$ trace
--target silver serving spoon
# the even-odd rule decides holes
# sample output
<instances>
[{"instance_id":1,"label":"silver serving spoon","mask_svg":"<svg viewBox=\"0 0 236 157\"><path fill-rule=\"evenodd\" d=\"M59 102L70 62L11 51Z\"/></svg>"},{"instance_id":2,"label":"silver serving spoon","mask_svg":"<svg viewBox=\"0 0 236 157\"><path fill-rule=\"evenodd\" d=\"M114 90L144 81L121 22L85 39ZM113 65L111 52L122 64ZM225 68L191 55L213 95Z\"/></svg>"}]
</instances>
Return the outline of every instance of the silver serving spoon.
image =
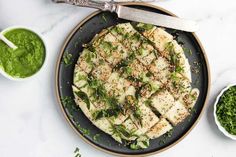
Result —
<instances>
[{"instance_id":1,"label":"silver serving spoon","mask_svg":"<svg viewBox=\"0 0 236 157\"><path fill-rule=\"evenodd\" d=\"M15 44L10 41L1 33L0 34L0 40L1 40L5 43L11 48L14 50L18 48Z\"/></svg>"}]
</instances>

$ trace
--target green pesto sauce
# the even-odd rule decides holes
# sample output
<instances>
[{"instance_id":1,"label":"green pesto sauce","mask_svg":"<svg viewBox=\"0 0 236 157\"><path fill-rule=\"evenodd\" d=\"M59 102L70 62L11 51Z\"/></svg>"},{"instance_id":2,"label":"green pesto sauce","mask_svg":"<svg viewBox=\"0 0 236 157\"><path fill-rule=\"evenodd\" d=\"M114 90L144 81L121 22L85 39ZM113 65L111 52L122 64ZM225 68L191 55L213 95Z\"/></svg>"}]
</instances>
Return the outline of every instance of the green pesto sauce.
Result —
<instances>
[{"instance_id":1,"label":"green pesto sauce","mask_svg":"<svg viewBox=\"0 0 236 157\"><path fill-rule=\"evenodd\" d=\"M18 47L15 51L9 47L2 41L0 41L0 68L1 68L7 73L13 77L21 78L25 78L31 76L37 72L42 66L45 59L45 47L43 42L40 37L36 34L28 30L19 28L20 29L13 29L5 33L4 34L5 37L12 42Z\"/></svg>"}]
</instances>

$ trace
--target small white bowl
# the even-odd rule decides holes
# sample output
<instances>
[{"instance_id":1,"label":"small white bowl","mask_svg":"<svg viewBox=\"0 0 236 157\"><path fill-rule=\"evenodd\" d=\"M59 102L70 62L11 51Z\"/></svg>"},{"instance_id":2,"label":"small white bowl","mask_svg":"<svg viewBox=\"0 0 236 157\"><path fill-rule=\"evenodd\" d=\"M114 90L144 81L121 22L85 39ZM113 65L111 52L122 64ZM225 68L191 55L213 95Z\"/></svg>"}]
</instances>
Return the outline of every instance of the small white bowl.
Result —
<instances>
[{"instance_id":1,"label":"small white bowl","mask_svg":"<svg viewBox=\"0 0 236 157\"><path fill-rule=\"evenodd\" d=\"M11 26L13 27L9 27L1 31L0 33L4 34L4 33L14 29L25 29L30 31L34 33L39 36L39 37L42 41L44 45L45 49L45 58L43 64L39 70L37 72L30 76L25 78L14 77L5 72L1 67L0 70L0 74L1 74L7 78L14 81L21 81L28 80L36 76L41 70L42 69L44 68L47 58L47 47L45 41L42 36L41 34L34 30L33 30L30 28L23 26Z\"/></svg>"},{"instance_id":2,"label":"small white bowl","mask_svg":"<svg viewBox=\"0 0 236 157\"><path fill-rule=\"evenodd\" d=\"M220 99L220 98L223 94L225 92L231 87L234 86L236 86L236 84L231 84L229 85L223 89L217 97L215 102L214 105L214 115L215 123L216 123L219 130L226 136L234 140L236 140L236 135L233 135L228 132L225 128L221 126L220 122L218 120L216 113L216 107Z\"/></svg>"}]
</instances>

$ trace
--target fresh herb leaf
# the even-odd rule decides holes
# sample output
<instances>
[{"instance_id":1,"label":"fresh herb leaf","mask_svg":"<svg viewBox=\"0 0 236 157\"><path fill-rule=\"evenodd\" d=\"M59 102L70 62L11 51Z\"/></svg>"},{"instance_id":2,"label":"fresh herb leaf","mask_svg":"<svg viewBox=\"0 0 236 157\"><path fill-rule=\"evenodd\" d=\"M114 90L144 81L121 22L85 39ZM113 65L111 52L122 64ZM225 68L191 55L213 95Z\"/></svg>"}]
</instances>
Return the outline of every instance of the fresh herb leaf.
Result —
<instances>
[{"instance_id":1,"label":"fresh herb leaf","mask_svg":"<svg viewBox=\"0 0 236 157\"><path fill-rule=\"evenodd\" d=\"M74 99L73 101L72 97L66 96L62 98L61 99L62 103L65 107L70 115L74 114L72 113L74 112L80 109L79 108L79 107L75 105L74 104Z\"/></svg>"},{"instance_id":2,"label":"fresh herb leaf","mask_svg":"<svg viewBox=\"0 0 236 157\"><path fill-rule=\"evenodd\" d=\"M124 29L120 27L116 26L114 27L109 31L113 34L116 35L117 34L121 34L121 36L124 31Z\"/></svg>"},{"instance_id":3,"label":"fresh herb leaf","mask_svg":"<svg viewBox=\"0 0 236 157\"><path fill-rule=\"evenodd\" d=\"M136 150L140 149L140 146L136 144L138 143L132 143L130 146L130 147L132 150Z\"/></svg>"},{"instance_id":4,"label":"fresh herb leaf","mask_svg":"<svg viewBox=\"0 0 236 157\"><path fill-rule=\"evenodd\" d=\"M148 99L144 102L146 106L151 106L152 104L152 100L150 99Z\"/></svg>"},{"instance_id":5,"label":"fresh herb leaf","mask_svg":"<svg viewBox=\"0 0 236 157\"><path fill-rule=\"evenodd\" d=\"M87 94L85 92L79 91L74 93L77 95L81 100L82 98L82 102L83 100L86 104L88 109L90 109L90 101Z\"/></svg>"},{"instance_id":6,"label":"fresh herb leaf","mask_svg":"<svg viewBox=\"0 0 236 157\"><path fill-rule=\"evenodd\" d=\"M93 117L95 118L93 119L98 119L104 117L118 116L118 115L122 110L122 106L115 97L111 96L108 95L106 90L103 84L98 80L94 78L92 77L94 76L89 75L88 78L88 82L89 86L93 91L93 97L104 102L110 106L110 109L104 110L99 111L94 113Z\"/></svg>"},{"instance_id":7,"label":"fresh herb leaf","mask_svg":"<svg viewBox=\"0 0 236 157\"><path fill-rule=\"evenodd\" d=\"M129 62L129 61L125 59L126 60L123 60L116 65L113 69L113 71L115 71L119 70L123 68L126 68L128 66Z\"/></svg>"},{"instance_id":8,"label":"fresh herb leaf","mask_svg":"<svg viewBox=\"0 0 236 157\"><path fill-rule=\"evenodd\" d=\"M94 46L92 44L88 44L87 46L86 44L86 49L87 49L91 52L95 52L96 51Z\"/></svg>"},{"instance_id":9,"label":"fresh herb leaf","mask_svg":"<svg viewBox=\"0 0 236 157\"><path fill-rule=\"evenodd\" d=\"M126 128L126 127L121 124L118 125L114 124L111 129L112 133L113 134L117 135L117 136L127 140L129 140L129 138L134 137L138 137L136 136L138 135L134 134L134 130L130 130Z\"/></svg>"},{"instance_id":10,"label":"fresh herb leaf","mask_svg":"<svg viewBox=\"0 0 236 157\"><path fill-rule=\"evenodd\" d=\"M149 24L143 24L143 26L142 27L146 30L151 30L154 26L155 25Z\"/></svg>"},{"instance_id":11,"label":"fresh herb leaf","mask_svg":"<svg viewBox=\"0 0 236 157\"><path fill-rule=\"evenodd\" d=\"M122 106L118 101L118 99L112 96L108 96L106 97L107 101L106 101L111 107L112 108L115 110L120 111L122 111Z\"/></svg>"},{"instance_id":12,"label":"fresh herb leaf","mask_svg":"<svg viewBox=\"0 0 236 157\"><path fill-rule=\"evenodd\" d=\"M149 147L149 138L145 136L140 136L142 137L139 137L136 141L131 144L130 143L130 148L133 150L144 149Z\"/></svg>"},{"instance_id":13,"label":"fresh herb leaf","mask_svg":"<svg viewBox=\"0 0 236 157\"><path fill-rule=\"evenodd\" d=\"M173 82L177 82L181 79L177 76L177 73L176 72L172 72L170 77Z\"/></svg>"},{"instance_id":14,"label":"fresh herb leaf","mask_svg":"<svg viewBox=\"0 0 236 157\"><path fill-rule=\"evenodd\" d=\"M113 71L117 71L121 70L123 72L131 73L132 71L133 70L129 67L127 66L135 59L135 55L133 52L128 58L124 59L117 64L113 69Z\"/></svg>"},{"instance_id":15,"label":"fresh herb leaf","mask_svg":"<svg viewBox=\"0 0 236 157\"><path fill-rule=\"evenodd\" d=\"M142 125L142 120L141 122L142 118L142 113L140 109L141 108L136 107L136 108L133 115L134 115L135 118L139 120L141 125Z\"/></svg>"},{"instance_id":16,"label":"fresh herb leaf","mask_svg":"<svg viewBox=\"0 0 236 157\"><path fill-rule=\"evenodd\" d=\"M112 108L108 109L100 110L94 112L92 115L95 120L97 120L104 117L113 117L111 116L117 117L120 112L120 108Z\"/></svg>"},{"instance_id":17,"label":"fresh herb leaf","mask_svg":"<svg viewBox=\"0 0 236 157\"><path fill-rule=\"evenodd\" d=\"M191 50L191 49L184 47L183 48L184 52L185 52L190 55L192 55L193 54Z\"/></svg>"},{"instance_id":18,"label":"fresh herb leaf","mask_svg":"<svg viewBox=\"0 0 236 157\"><path fill-rule=\"evenodd\" d=\"M66 66L68 66L72 64L72 54L70 54L67 52L66 51L63 57L63 61Z\"/></svg>"},{"instance_id":19,"label":"fresh herb leaf","mask_svg":"<svg viewBox=\"0 0 236 157\"><path fill-rule=\"evenodd\" d=\"M77 79L76 77L77 81L85 80L86 81L87 80L87 76L85 75L84 75L81 74L77 75Z\"/></svg>"},{"instance_id":20,"label":"fresh herb leaf","mask_svg":"<svg viewBox=\"0 0 236 157\"><path fill-rule=\"evenodd\" d=\"M159 145L165 144L168 139L172 137L173 131L173 129L172 129L165 134L163 136L159 143Z\"/></svg>"},{"instance_id":21,"label":"fresh herb leaf","mask_svg":"<svg viewBox=\"0 0 236 157\"><path fill-rule=\"evenodd\" d=\"M151 24L140 23L136 26L138 31L142 32L150 30L155 26Z\"/></svg>"},{"instance_id":22,"label":"fresh herb leaf","mask_svg":"<svg viewBox=\"0 0 236 157\"><path fill-rule=\"evenodd\" d=\"M140 78L136 78L132 76L128 76L127 79L138 84L142 84L143 82L144 81Z\"/></svg>"},{"instance_id":23,"label":"fresh herb leaf","mask_svg":"<svg viewBox=\"0 0 236 157\"><path fill-rule=\"evenodd\" d=\"M88 64L92 64L92 59L95 58L96 58L96 53L92 52L87 49L84 49L84 53L86 50L85 56L85 60Z\"/></svg>"},{"instance_id":24,"label":"fresh herb leaf","mask_svg":"<svg viewBox=\"0 0 236 157\"><path fill-rule=\"evenodd\" d=\"M174 46L172 42L168 42L166 45L165 50L167 50L169 52L169 56L170 56L169 60L171 64L174 68L173 72L174 70L175 72L177 68L181 68L180 66L180 62L179 58L180 58L179 54L175 52Z\"/></svg>"},{"instance_id":25,"label":"fresh herb leaf","mask_svg":"<svg viewBox=\"0 0 236 157\"><path fill-rule=\"evenodd\" d=\"M99 134L95 134L93 137L94 142L95 141L99 141L97 140L99 139L101 135Z\"/></svg>"},{"instance_id":26,"label":"fresh herb leaf","mask_svg":"<svg viewBox=\"0 0 236 157\"><path fill-rule=\"evenodd\" d=\"M113 47L112 43L111 42L103 41L102 41L100 45L100 48L102 48L106 54L107 55L111 55L112 50L113 50L117 47Z\"/></svg>"},{"instance_id":27,"label":"fresh herb leaf","mask_svg":"<svg viewBox=\"0 0 236 157\"><path fill-rule=\"evenodd\" d=\"M166 135L168 135L166 136L170 138L171 137L173 133L173 129L169 130L171 131L168 131Z\"/></svg>"},{"instance_id":28,"label":"fresh herb leaf","mask_svg":"<svg viewBox=\"0 0 236 157\"><path fill-rule=\"evenodd\" d=\"M170 60L172 64L173 65L177 65L178 61L178 58L176 53L172 53L170 54L171 60Z\"/></svg>"},{"instance_id":29,"label":"fresh herb leaf","mask_svg":"<svg viewBox=\"0 0 236 157\"><path fill-rule=\"evenodd\" d=\"M184 72L184 71L183 67L179 66L175 67L175 72L180 73Z\"/></svg>"},{"instance_id":30,"label":"fresh herb leaf","mask_svg":"<svg viewBox=\"0 0 236 157\"><path fill-rule=\"evenodd\" d=\"M89 132L91 131L87 129L80 126L80 124L78 124L77 127L82 133L84 135L90 135L91 133Z\"/></svg>"},{"instance_id":31,"label":"fresh herb leaf","mask_svg":"<svg viewBox=\"0 0 236 157\"><path fill-rule=\"evenodd\" d=\"M143 37L138 33L136 33L132 35L130 39L136 41L141 41L139 40Z\"/></svg>"},{"instance_id":32,"label":"fresh herb leaf","mask_svg":"<svg viewBox=\"0 0 236 157\"><path fill-rule=\"evenodd\" d=\"M75 157L81 157L80 150L77 146L76 149L74 151Z\"/></svg>"},{"instance_id":33,"label":"fresh herb leaf","mask_svg":"<svg viewBox=\"0 0 236 157\"><path fill-rule=\"evenodd\" d=\"M153 73L149 71L146 73L146 77L150 77L153 76Z\"/></svg>"},{"instance_id":34,"label":"fresh herb leaf","mask_svg":"<svg viewBox=\"0 0 236 157\"><path fill-rule=\"evenodd\" d=\"M124 71L127 75L131 75L133 70L132 68L128 67L126 67Z\"/></svg>"},{"instance_id":35,"label":"fresh herb leaf","mask_svg":"<svg viewBox=\"0 0 236 157\"><path fill-rule=\"evenodd\" d=\"M87 79L89 87L93 90L93 97L100 100L104 101L106 99L107 93L104 86L103 85L100 81L96 79L90 74L88 76L88 81Z\"/></svg>"},{"instance_id":36,"label":"fresh herb leaf","mask_svg":"<svg viewBox=\"0 0 236 157\"><path fill-rule=\"evenodd\" d=\"M141 92L145 85L143 85L137 88L136 89L135 94L135 98L138 99L141 97Z\"/></svg>"},{"instance_id":37,"label":"fresh herb leaf","mask_svg":"<svg viewBox=\"0 0 236 157\"><path fill-rule=\"evenodd\" d=\"M131 110L133 113L134 119L135 117L141 126L142 126L142 113L138 105L138 101L137 100L134 96L130 95L128 95L124 98L126 98L126 110Z\"/></svg>"},{"instance_id":38,"label":"fresh herb leaf","mask_svg":"<svg viewBox=\"0 0 236 157\"><path fill-rule=\"evenodd\" d=\"M73 99L71 97L67 96L66 96L61 99L63 104L66 108L72 105L73 101Z\"/></svg>"}]
</instances>

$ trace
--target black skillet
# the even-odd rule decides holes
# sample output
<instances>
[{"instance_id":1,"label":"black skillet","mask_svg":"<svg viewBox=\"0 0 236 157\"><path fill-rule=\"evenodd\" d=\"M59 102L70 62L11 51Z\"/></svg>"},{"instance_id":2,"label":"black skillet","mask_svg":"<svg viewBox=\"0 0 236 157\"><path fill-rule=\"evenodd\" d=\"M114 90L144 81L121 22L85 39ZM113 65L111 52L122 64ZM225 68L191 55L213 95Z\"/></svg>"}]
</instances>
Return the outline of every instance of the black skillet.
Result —
<instances>
[{"instance_id":1,"label":"black skillet","mask_svg":"<svg viewBox=\"0 0 236 157\"><path fill-rule=\"evenodd\" d=\"M82 45L90 42L93 37L103 29L120 23L129 22L129 21L117 18L115 13L97 11L78 24L67 38L59 56L56 71L56 91L58 100L64 114L69 123L72 127L85 141L99 149L112 154L121 156L130 156L149 155L163 151L175 145L187 135L195 125L199 118L202 112L207 99L210 83L210 76L208 64L206 56L201 44L195 34L168 29L167 31L178 37L178 41L183 43L185 47L191 49L192 53L186 52L186 55L192 67L192 77L193 81L192 85L200 90L200 95L194 108L194 112L180 124L174 128L171 136L164 135L159 138L150 141L150 147L143 150L132 150L125 146L120 144L108 135L103 132L93 125L86 117L81 110L77 108L74 101L71 102L69 111L65 103L65 98L73 98L72 87L74 67L78 59L83 48ZM136 8L163 14L175 16L171 13L161 8L152 5L141 3L125 3L125 5ZM72 55L72 65L65 65L62 58L68 53ZM197 69L199 72L195 73Z\"/></svg>"}]
</instances>

